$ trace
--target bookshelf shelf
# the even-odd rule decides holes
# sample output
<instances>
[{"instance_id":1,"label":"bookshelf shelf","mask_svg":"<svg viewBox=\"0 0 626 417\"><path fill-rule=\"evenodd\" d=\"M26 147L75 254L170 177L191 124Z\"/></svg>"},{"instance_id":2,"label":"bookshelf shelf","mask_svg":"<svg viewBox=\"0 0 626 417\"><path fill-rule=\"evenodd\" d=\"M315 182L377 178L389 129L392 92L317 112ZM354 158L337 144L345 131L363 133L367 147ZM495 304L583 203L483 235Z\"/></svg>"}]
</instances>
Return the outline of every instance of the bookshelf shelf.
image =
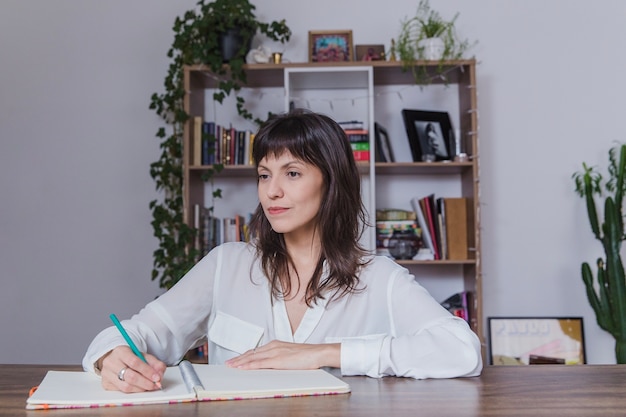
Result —
<instances>
[{"instance_id":1,"label":"bookshelf shelf","mask_svg":"<svg viewBox=\"0 0 626 417\"><path fill-rule=\"evenodd\" d=\"M439 266L446 265L475 265L477 260L471 259L467 259L465 260L395 260L398 264L406 266L419 265Z\"/></svg>"},{"instance_id":2,"label":"bookshelf shelf","mask_svg":"<svg viewBox=\"0 0 626 417\"><path fill-rule=\"evenodd\" d=\"M375 214L377 209L394 208L411 210L410 199L433 193L442 197L464 197L467 201L467 259L426 261L398 260L399 264L409 269L420 283L432 281L432 286L424 285L440 301L451 294L435 294L438 285L455 287L457 291L471 291L470 324L484 344L482 308L482 282L480 234L480 210L477 93L474 59L444 62L423 61L415 62L432 75L428 87L416 87L412 72L404 69L402 63L385 61L337 63L293 63L244 65L248 82L244 90L250 91L250 97L262 97L253 104L255 114L264 114L278 109L269 107L269 96L279 94L277 102L284 112L292 106L304 107L327 114L337 120L360 120L369 132L370 160L357 162L362 178L363 200L372 224L361 243L373 251L376 246ZM462 162L410 162L410 152L396 152L397 162L375 162L374 122L378 122L389 128L393 148L406 139L400 108L392 108L391 97L405 107L427 109L431 106L438 106L449 112L468 159ZM226 185L225 198L213 203L224 213L243 214L253 211L257 203L255 167L248 165L226 165L212 180L218 188ZM184 164L184 189L185 221L193 227L194 205L206 205L211 195L210 187L202 179L211 166L191 165L193 128L191 121L185 129ZM210 119L214 106L211 100L211 89L215 88L216 78L202 66L190 66L185 68L185 109L189 115ZM226 126L238 118L232 111L232 119L223 121ZM444 77L434 76L442 68Z\"/></svg>"},{"instance_id":3,"label":"bookshelf shelf","mask_svg":"<svg viewBox=\"0 0 626 417\"><path fill-rule=\"evenodd\" d=\"M375 166L376 175L435 175L460 174L467 170L471 170L473 167L473 163L469 162L434 162L430 163L426 162L386 163L377 162Z\"/></svg>"}]
</instances>

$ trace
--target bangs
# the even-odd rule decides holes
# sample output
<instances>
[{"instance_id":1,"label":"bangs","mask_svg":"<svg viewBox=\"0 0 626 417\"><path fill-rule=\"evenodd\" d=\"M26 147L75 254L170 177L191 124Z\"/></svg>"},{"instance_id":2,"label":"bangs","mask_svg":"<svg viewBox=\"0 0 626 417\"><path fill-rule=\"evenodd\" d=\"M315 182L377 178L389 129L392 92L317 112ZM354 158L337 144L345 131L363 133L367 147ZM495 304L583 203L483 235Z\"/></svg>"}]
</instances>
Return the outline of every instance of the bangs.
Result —
<instances>
[{"instance_id":1,"label":"bangs","mask_svg":"<svg viewBox=\"0 0 626 417\"><path fill-rule=\"evenodd\" d=\"M314 162L312 156L306 151L308 142L314 139L308 137L312 134L301 121L296 119L283 119L275 123L271 123L271 118L267 124L260 129L253 142L253 156L254 163L257 167L262 159L269 156L277 158L287 151L296 158L305 162L310 163Z\"/></svg>"}]
</instances>

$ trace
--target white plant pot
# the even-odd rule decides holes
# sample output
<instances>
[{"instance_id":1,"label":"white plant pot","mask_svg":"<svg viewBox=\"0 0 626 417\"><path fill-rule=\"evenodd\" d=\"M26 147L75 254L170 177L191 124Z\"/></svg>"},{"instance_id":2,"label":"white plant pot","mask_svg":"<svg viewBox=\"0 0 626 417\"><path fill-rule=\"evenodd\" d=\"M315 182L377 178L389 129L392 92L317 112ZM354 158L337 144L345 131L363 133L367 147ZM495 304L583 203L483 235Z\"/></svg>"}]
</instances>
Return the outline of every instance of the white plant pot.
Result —
<instances>
[{"instance_id":1,"label":"white plant pot","mask_svg":"<svg viewBox=\"0 0 626 417\"><path fill-rule=\"evenodd\" d=\"M428 60L438 60L442 59L445 48L444 41L440 38L426 38L428 39L423 39L418 42L418 49L420 53L421 58Z\"/></svg>"}]
</instances>

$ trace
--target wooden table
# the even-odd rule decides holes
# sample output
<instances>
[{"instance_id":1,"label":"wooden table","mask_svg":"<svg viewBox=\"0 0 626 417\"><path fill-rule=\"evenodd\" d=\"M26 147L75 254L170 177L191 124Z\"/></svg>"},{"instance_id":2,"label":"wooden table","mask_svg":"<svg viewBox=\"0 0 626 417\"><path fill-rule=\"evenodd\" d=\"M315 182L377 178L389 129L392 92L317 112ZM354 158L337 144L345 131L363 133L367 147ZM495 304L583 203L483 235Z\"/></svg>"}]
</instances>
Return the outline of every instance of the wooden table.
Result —
<instances>
[{"instance_id":1,"label":"wooden table","mask_svg":"<svg viewBox=\"0 0 626 417\"><path fill-rule=\"evenodd\" d=\"M391 378L344 377L353 390L350 394L315 397L230 401L90 409L28 411L24 408L29 389L38 384L49 369L64 370L79 370L78 366L0 365L0 416L62 417L69 416L208 416L214 417L227 416L322 416L392 417L397 416L447 416L451 417L472 416L493 416L501 417L516 416L551 417L574 416L626 416L626 365L578 365L494 366L486 367L480 377L439 380L414 380L406 378Z\"/></svg>"}]
</instances>

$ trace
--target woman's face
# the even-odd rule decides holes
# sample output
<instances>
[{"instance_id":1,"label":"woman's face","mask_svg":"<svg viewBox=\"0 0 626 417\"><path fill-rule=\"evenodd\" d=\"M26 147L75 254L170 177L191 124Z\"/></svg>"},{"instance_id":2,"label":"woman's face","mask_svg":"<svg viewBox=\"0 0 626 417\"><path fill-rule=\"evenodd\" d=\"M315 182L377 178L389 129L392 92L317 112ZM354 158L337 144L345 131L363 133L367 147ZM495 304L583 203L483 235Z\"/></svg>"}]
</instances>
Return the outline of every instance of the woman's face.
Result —
<instances>
[{"instance_id":1,"label":"woman's face","mask_svg":"<svg viewBox=\"0 0 626 417\"><path fill-rule=\"evenodd\" d=\"M263 158L258 165L258 196L265 215L270 223L274 231L298 238L307 238L314 232L316 224L316 217L319 211L323 195L324 185L323 176L319 168L295 158L290 152L286 151L279 157L272 155Z\"/></svg>"}]
</instances>

